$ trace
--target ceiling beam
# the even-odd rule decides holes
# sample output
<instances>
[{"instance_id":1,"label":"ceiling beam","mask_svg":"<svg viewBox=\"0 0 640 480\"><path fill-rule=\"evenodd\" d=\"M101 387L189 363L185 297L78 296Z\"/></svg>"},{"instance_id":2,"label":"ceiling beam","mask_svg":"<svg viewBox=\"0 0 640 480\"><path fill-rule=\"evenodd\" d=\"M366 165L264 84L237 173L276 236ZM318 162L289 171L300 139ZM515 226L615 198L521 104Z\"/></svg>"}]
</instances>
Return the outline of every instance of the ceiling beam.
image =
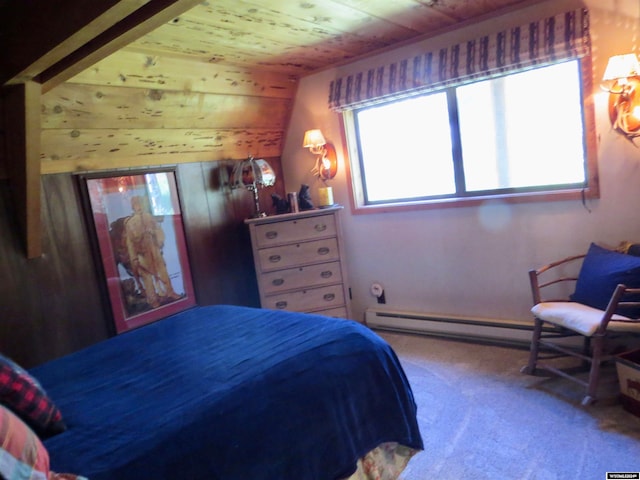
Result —
<instances>
[{"instance_id":1,"label":"ceiling beam","mask_svg":"<svg viewBox=\"0 0 640 480\"><path fill-rule=\"evenodd\" d=\"M41 84L43 93L68 79L161 25L170 21L196 5L203 0L91 0L59 0L55 2L43 0L28 1L20 0L6 0L0 3L0 17L4 22L0 35L0 85L16 84L34 79Z\"/></svg>"},{"instance_id":2,"label":"ceiling beam","mask_svg":"<svg viewBox=\"0 0 640 480\"><path fill-rule=\"evenodd\" d=\"M89 41L138 9L150 0L93 0L89 2L81 0L59 0L55 2L43 0L5 0L0 6L0 16L3 22L0 35L0 85L22 83L32 79Z\"/></svg>"},{"instance_id":3,"label":"ceiling beam","mask_svg":"<svg viewBox=\"0 0 640 480\"><path fill-rule=\"evenodd\" d=\"M137 39L179 16L203 0L151 0L134 12L95 37L72 53L41 73L38 78L42 86L42 92L45 93L59 84L69 79Z\"/></svg>"}]
</instances>

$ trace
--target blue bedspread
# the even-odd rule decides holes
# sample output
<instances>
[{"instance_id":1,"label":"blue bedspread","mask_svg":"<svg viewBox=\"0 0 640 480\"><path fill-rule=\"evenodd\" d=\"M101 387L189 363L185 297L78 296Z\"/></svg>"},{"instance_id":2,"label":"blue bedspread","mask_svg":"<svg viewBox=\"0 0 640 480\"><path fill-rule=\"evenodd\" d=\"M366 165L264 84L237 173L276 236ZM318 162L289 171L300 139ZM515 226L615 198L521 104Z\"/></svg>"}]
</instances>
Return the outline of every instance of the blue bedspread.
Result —
<instances>
[{"instance_id":1,"label":"blue bedspread","mask_svg":"<svg viewBox=\"0 0 640 480\"><path fill-rule=\"evenodd\" d=\"M53 470L81 474L92 480L160 480L164 479L213 480L334 480L354 472L356 459L382 442L393 441L421 450L423 446L416 419L416 407L407 379L392 349L375 333L355 322L310 315L231 306L198 307L113 338L31 370L62 411L69 430L46 440Z\"/></svg>"}]
</instances>

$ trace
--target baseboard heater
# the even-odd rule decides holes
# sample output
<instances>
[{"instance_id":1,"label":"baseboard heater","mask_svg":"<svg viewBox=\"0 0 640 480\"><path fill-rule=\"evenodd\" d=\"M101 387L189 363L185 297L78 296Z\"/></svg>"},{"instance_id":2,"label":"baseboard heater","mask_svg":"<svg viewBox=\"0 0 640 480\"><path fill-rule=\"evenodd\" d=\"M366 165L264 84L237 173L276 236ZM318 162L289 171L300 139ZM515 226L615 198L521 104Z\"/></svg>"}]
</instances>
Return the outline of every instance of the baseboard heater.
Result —
<instances>
[{"instance_id":1,"label":"baseboard heater","mask_svg":"<svg viewBox=\"0 0 640 480\"><path fill-rule=\"evenodd\" d=\"M509 320L497 320L481 318L418 313L376 308L370 308L365 311L365 321L368 326L373 329L413 333L467 340L480 341L526 347L530 345L533 325L533 321L529 322Z\"/></svg>"}]
</instances>

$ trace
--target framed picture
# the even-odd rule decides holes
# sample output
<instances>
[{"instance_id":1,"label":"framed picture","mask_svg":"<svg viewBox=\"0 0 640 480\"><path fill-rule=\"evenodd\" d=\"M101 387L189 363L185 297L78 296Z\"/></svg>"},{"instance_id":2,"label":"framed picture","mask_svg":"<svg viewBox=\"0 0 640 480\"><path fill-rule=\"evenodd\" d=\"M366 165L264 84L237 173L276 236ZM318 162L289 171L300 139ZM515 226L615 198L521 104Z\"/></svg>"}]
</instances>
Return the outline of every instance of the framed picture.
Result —
<instances>
[{"instance_id":1,"label":"framed picture","mask_svg":"<svg viewBox=\"0 0 640 480\"><path fill-rule=\"evenodd\" d=\"M174 169L149 171L108 173L82 176L86 207L92 220L99 259L98 263L103 271L116 330L120 333L160 319L195 305L195 300Z\"/></svg>"}]
</instances>

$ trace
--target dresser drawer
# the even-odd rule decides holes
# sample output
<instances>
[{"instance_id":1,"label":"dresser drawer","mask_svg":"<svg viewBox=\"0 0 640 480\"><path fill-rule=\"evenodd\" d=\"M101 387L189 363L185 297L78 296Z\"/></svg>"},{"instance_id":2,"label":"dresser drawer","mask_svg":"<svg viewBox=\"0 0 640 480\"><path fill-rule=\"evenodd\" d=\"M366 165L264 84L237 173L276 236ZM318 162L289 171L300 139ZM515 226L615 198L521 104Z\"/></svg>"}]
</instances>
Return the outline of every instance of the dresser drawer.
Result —
<instances>
[{"instance_id":1,"label":"dresser drawer","mask_svg":"<svg viewBox=\"0 0 640 480\"><path fill-rule=\"evenodd\" d=\"M316 310L328 310L345 304L342 285L334 285L325 287L306 289L294 292L273 295L265 297L264 307L269 309L299 311L306 312Z\"/></svg>"},{"instance_id":2,"label":"dresser drawer","mask_svg":"<svg viewBox=\"0 0 640 480\"><path fill-rule=\"evenodd\" d=\"M305 287L313 287L342 282L341 268L339 262L331 262L322 264L299 267L271 272L263 274L260 279L261 285L265 294L270 294L286 290L299 289Z\"/></svg>"},{"instance_id":3,"label":"dresser drawer","mask_svg":"<svg viewBox=\"0 0 640 480\"><path fill-rule=\"evenodd\" d=\"M349 317L348 316L347 311L345 307L338 307L340 308L335 308L327 310L315 311L312 313L325 316L337 318L341 318L345 319Z\"/></svg>"},{"instance_id":4,"label":"dresser drawer","mask_svg":"<svg viewBox=\"0 0 640 480\"><path fill-rule=\"evenodd\" d=\"M260 266L262 272L271 271L278 269L283 269L306 264L339 260L339 252L336 237L326 239L308 242L304 242L276 247L261 249L257 252Z\"/></svg>"},{"instance_id":5,"label":"dresser drawer","mask_svg":"<svg viewBox=\"0 0 640 480\"><path fill-rule=\"evenodd\" d=\"M313 239L322 237L335 236L336 232L335 217L331 214L311 217L260 225L255 226L255 238L257 245L261 248L286 243Z\"/></svg>"}]
</instances>

